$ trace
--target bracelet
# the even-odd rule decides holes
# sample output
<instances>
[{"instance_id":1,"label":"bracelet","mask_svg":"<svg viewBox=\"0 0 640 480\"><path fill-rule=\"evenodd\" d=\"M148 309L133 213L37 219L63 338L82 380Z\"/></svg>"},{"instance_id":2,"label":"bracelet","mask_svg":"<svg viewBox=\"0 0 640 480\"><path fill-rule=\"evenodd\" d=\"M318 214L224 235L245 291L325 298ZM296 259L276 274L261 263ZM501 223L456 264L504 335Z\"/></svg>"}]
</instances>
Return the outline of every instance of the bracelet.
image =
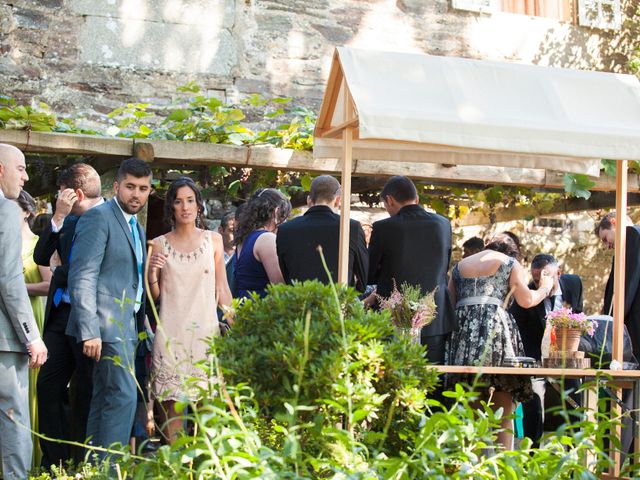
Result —
<instances>
[{"instance_id":1,"label":"bracelet","mask_svg":"<svg viewBox=\"0 0 640 480\"><path fill-rule=\"evenodd\" d=\"M149 284L150 286L158 283L159 280L157 280L153 282L149 282Z\"/></svg>"}]
</instances>

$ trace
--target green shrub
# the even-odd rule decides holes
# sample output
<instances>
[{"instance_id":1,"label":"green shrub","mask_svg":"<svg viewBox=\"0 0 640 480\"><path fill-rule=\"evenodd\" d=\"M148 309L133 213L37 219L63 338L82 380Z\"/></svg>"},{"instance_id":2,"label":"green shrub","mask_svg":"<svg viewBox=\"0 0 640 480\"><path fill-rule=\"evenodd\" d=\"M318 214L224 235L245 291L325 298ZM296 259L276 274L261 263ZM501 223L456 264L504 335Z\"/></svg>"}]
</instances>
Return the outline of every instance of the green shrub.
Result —
<instances>
[{"instance_id":1,"label":"green shrub","mask_svg":"<svg viewBox=\"0 0 640 480\"><path fill-rule=\"evenodd\" d=\"M266 298L248 300L237 308L232 334L217 341L215 346L227 381L231 384L247 381L253 389L262 414L269 421L280 421L290 414L290 406L306 405L298 416L301 422L311 422L315 428L308 431L308 437L338 423L366 445L386 446L386 454L402 449L404 429L416 429L426 405L427 396L437 383L436 374L427 368L423 347L404 338L397 339L387 313L379 313L364 309L354 290L340 287L335 297L333 287L314 281L288 286L272 285Z\"/></svg>"}]
</instances>

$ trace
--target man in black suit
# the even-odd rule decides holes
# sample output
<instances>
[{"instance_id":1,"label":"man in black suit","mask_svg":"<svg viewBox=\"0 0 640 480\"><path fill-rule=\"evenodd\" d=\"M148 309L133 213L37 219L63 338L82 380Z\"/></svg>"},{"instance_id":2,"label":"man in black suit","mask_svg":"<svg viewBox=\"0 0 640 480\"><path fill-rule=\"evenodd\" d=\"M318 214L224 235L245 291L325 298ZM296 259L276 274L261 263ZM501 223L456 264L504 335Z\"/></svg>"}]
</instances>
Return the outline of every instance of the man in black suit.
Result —
<instances>
[{"instance_id":1,"label":"man in black suit","mask_svg":"<svg viewBox=\"0 0 640 480\"><path fill-rule=\"evenodd\" d=\"M307 202L310 207L305 214L279 226L277 233L277 251L280 268L286 283L315 279L325 283L329 280L316 247L322 246L323 253L334 283L337 279L339 250L340 218L333 210L340 206L340 184L333 176L323 175L313 180ZM349 265L349 286L355 286L360 292L365 290L367 282L368 257L363 229L357 220L350 220Z\"/></svg>"},{"instance_id":2,"label":"man in black suit","mask_svg":"<svg viewBox=\"0 0 640 480\"><path fill-rule=\"evenodd\" d=\"M538 254L532 260L531 267L532 281L529 285L529 289L538 289L542 270L547 266L554 280L554 284L549 296L541 303L533 307L525 309L514 303L510 310L518 325L526 355L541 361L541 347L546 325L546 315L551 311L568 306L575 312L582 312L583 306L583 285L579 276L570 274L562 274L556 259L551 254ZM544 412L546 385L545 379L533 379L534 397L530 400L523 403L523 420L524 434L537 443L541 437L544 430ZM566 381L565 388L577 388L575 382Z\"/></svg>"},{"instance_id":3,"label":"man in black suit","mask_svg":"<svg viewBox=\"0 0 640 480\"><path fill-rule=\"evenodd\" d=\"M58 180L59 189L54 217L41 234L34 250L34 260L38 265L49 266L51 257L57 252L60 265L52 266L53 273L46 305L43 339L49 350L49 360L40 371L37 382L40 433L51 438L84 442L92 388L92 362L82 354L82 346L65 333L71 307L69 293L67 289L67 279L76 224L80 216L89 209L103 202L99 175L90 165L79 163L71 166L61 173ZM41 440L43 454L42 466L58 465L71 458L69 445ZM67 385L75 374L75 397L70 399L72 418L67 418ZM77 451L76 460L82 460L81 452Z\"/></svg>"},{"instance_id":4,"label":"man in black suit","mask_svg":"<svg viewBox=\"0 0 640 480\"><path fill-rule=\"evenodd\" d=\"M630 225L626 227L625 285L624 294L624 322L628 330L633 347L633 353L636 358L640 358L640 230L640 226ZM596 233L605 246L612 250L615 246L616 224L615 212L610 212L602 218L596 228ZM614 262L612 261L611 272L605 289L603 313L610 315L613 296L614 270Z\"/></svg>"},{"instance_id":5,"label":"man in black suit","mask_svg":"<svg viewBox=\"0 0 640 480\"><path fill-rule=\"evenodd\" d=\"M444 363L445 343L450 333L456 326L454 314L447 286L447 273L451 256L452 234L450 221L442 216L425 211L419 204L416 187L408 177L396 176L388 180L380 195L390 218L374 223L369 248L369 283L377 284L377 294L383 297L389 297L395 283L399 287L406 282L412 285L419 285L425 294L435 289L435 301L437 308L436 318L421 331L421 343L427 346L427 358L434 363Z\"/></svg>"}]
</instances>

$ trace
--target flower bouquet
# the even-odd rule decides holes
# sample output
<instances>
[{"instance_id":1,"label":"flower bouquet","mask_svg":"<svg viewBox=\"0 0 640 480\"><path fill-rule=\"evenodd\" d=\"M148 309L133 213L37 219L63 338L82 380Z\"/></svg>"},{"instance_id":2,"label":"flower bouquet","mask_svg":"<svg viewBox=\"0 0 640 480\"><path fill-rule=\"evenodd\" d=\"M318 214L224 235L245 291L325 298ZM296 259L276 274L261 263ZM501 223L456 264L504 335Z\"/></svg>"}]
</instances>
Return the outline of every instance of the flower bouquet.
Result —
<instances>
[{"instance_id":1,"label":"flower bouquet","mask_svg":"<svg viewBox=\"0 0 640 480\"><path fill-rule=\"evenodd\" d=\"M573 351L577 350L579 343L580 336L586 334L593 336L597 325L596 321L588 318L584 313L573 313L571 308L566 307L549 312L546 316L547 321L552 328L551 335L551 343L555 345L559 349Z\"/></svg>"},{"instance_id":2,"label":"flower bouquet","mask_svg":"<svg viewBox=\"0 0 640 480\"><path fill-rule=\"evenodd\" d=\"M418 342L421 329L432 322L436 314L436 305L434 299L434 291L427 294L423 295L419 286L414 286L407 283L403 283L399 290L394 281L394 287L388 299L377 295L381 310L386 310L390 312L393 325L398 333L402 335L410 335L413 341Z\"/></svg>"}]
</instances>

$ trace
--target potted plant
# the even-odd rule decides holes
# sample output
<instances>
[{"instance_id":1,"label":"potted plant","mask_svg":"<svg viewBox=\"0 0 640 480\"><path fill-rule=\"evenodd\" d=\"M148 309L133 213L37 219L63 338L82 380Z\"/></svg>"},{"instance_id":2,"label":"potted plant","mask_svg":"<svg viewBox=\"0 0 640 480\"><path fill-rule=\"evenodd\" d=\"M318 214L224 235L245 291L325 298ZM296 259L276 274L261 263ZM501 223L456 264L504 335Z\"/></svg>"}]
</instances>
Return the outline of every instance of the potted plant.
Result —
<instances>
[{"instance_id":1,"label":"potted plant","mask_svg":"<svg viewBox=\"0 0 640 480\"><path fill-rule=\"evenodd\" d=\"M597 323L595 320L590 319L583 313L574 313L571 308L566 307L549 312L546 316L547 320L552 327L552 341L555 336L555 345L562 351L577 351L580 339L583 334L587 334L593 336Z\"/></svg>"},{"instance_id":2,"label":"potted plant","mask_svg":"<svg viewBox=\"0 0 640 480\"><path fill-rule=\"evenodd\" d=\"M386 298L378 296L378 300L380 305L381 310L388 310L391 315L392 322L398 334L410 336L413 342L419 343L421 329L431 323L435 317L436 313L436 307L434 299L434 292L423 295L419 286L414 286L407 283L403 283L399 290L394 281L394 287L390 296Z\"/></svg>"}]
</instances>

